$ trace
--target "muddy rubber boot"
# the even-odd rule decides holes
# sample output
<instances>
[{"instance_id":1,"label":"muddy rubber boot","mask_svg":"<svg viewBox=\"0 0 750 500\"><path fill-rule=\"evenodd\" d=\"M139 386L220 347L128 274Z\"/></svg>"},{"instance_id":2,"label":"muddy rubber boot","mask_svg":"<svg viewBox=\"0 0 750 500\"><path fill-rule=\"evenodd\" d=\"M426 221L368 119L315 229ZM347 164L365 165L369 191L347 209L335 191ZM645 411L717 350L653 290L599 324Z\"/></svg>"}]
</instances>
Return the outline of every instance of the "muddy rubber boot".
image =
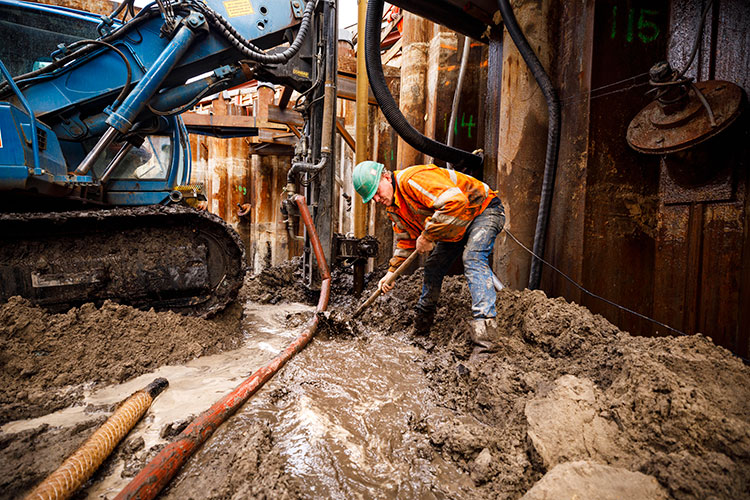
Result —
<instances>
[{"instance_id":1,"label":"muddy rubber boot","mask_svg":"<svg viewBox=\"0 0 750 500\"><path fill-rule=\"evenodd\" d=\"M489 354L496 352L499 348L498 341L497 323L495 318L473 319L471 326L471 338L475 346L469 360L470 364L487 358Z\"/></svg>"},{"instance_id":2,"label":"muddy rubber boot","mask_svg":"<svg viewBox=\"0 0 750 500\"><path fill-rule=\"evenodd\" d=\"M412 326L409 331L410 334L414 336L425 336L429 335L431 327L433 325L436 312L435 311L429 312L424 312L418 311L414 319Z\"/></svg>"}]
</instances>

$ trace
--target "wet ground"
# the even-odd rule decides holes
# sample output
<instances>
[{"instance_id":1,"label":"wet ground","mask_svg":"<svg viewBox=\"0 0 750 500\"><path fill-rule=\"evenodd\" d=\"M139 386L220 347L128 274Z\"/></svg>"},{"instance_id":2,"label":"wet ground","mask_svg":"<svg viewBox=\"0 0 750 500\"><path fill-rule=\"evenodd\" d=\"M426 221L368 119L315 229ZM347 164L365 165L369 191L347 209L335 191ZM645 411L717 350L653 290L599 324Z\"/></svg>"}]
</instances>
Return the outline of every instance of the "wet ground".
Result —
<instances>
[{"instance_id":1,"label":"wet ground","mask_svg":"<svg viewBox=\"0 0 750 500\"><path fill-rule=\"evenodd\" d=\"M165 498L511 498L570 498L586 487L590 498L750 499L750 369L704 336L647 339L631 337L579 306L535 292L504 291L497 300L504 347L485 359L470 363L471 344L468 338L469 296L463 277L449 278L444 285L442 306L430 337L412 337L406 332L421 281L420 273L401 279L396 288L353 323L342 322L355 307L346 274L335 277L330 317L314 340L212 436L161 495ZM54 316L17 301L0 306L2 356L0 454L0 498L20 498L76 448L111 411L114 404L161 375L171 384L77 498L112 498L146 462L196 415L275 355L297 335L311 315L315 298L295 282L295 264L291 263L247 280L239 306L210 321L107 305ZM129 342L94 341L122 329ZM67 345L50 341L64 335L70 334ZM153 363L139 356L154 351Z\"/></svg>"}]
</instances>

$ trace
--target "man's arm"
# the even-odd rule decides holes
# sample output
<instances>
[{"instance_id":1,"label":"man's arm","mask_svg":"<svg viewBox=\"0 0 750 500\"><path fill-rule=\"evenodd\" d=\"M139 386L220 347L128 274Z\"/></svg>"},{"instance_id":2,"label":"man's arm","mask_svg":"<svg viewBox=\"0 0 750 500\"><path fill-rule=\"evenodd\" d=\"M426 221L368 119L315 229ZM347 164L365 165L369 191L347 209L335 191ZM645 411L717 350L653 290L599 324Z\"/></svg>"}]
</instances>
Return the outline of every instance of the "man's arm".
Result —
<instances>
[{"instance_id":1,"label":"man's arm","mask_svg":"<svg viewBox=\"0 0 750 500\"><path fill-rule=\"evenodd\" d=\"M416 240L409 235L409 234L391 214L388 215L392 220L396 243L396 247L393 256L389 262L389 272L393 271L413 252L416 247Z\"/></svg>"}]
</instances>

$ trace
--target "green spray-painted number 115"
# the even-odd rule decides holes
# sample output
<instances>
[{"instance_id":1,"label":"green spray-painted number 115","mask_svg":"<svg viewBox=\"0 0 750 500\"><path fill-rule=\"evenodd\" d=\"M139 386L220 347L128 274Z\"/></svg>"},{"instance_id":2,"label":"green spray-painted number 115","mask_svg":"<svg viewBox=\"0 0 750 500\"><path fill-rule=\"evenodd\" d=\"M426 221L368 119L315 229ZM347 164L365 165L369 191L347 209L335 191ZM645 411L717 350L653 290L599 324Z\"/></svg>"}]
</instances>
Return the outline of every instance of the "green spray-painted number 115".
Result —
<instances>
[{"instance_id":1,"label":"green spray-painted number 115","mask_svg":"<svg viewBox=\"0 0 750 500\"><path fill-rule=\"evenodd\" d=\"M628 43L632 42L636 34L643 43L649 43L657 39L660 33L659 26L648 17L658 16L659 11L648 9L637 9L638 16L636 16L636 9L632 8L627 9L627 21L625 33L625 38ZM612 11L612 20L611 39L617 38L618 14L618 9L615 4Z\"/></svg>"}]
</instances>

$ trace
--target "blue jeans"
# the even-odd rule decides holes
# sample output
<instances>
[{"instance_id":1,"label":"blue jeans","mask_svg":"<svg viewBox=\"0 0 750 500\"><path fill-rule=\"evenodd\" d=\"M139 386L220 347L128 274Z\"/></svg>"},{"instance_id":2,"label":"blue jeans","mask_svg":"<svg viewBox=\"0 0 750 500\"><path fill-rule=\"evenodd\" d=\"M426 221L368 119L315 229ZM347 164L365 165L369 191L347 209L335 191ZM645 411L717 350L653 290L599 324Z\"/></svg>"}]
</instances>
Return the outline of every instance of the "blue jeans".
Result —
<instances>
[{"instance_id":1,"label":"blue jeans","mask_svg":"<svg viewBox=\"0 0 750 500\"><path fill-rule=\"evenodd\" d=\"M496 317L496 294L492 279L492 272L489 261L496 237L502 229L505 221L504 209L498 198L497 202L493 201L468 227L463 239L458 242L437 242L433 250L428 257L424 269L424 276L422 292L416 306L418 313L428 316L435 315L444 276L460 253L462 256L465 274L472 298L472 314L475 319Z\"/></svg>"}]
</instances>

